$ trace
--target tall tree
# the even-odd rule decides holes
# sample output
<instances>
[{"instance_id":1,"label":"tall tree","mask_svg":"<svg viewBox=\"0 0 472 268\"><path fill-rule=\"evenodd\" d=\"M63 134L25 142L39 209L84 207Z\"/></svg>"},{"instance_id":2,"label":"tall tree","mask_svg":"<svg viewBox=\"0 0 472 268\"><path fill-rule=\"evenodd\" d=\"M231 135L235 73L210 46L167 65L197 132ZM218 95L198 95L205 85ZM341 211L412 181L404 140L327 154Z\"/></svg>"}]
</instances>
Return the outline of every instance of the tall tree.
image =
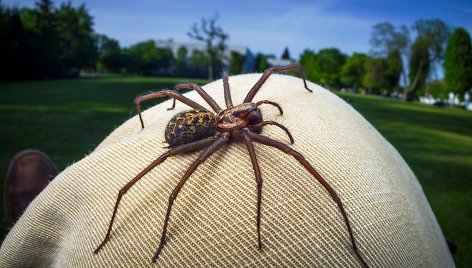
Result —
<instances>
[{"instance_id":1,"label":"tall tree","mask_svg":"<svg viewBox=\"0 0 472 268\"><path fill-rule=\"evenodd\" d=\"M40 70L38 70L38 75L44 78L57 77L62 69L60 58L61 53L59 43L59 35L57 31L57 22L56 11L51 0L41 0L36 3L36 7L35 11L36 19L34 29L37 35L36 38L36 49L35 53L42 66Z\"/></svg>"},{"instance_id":2,"label":"tall tree","mask_svg":"<svg viewBox=\"0 0 472 268\"><path fill-rule=\"evenodd\" d=\"M105 35L97 35L96 37L99 56L97 62L96 67L98 71L106 71L115 73L120 72L124 68L126 63L126 59L122 52L118 41L114 39L110 38Z\"/></svg>"},{"instance_id":3,"label":"tall tree","mask_svg":"<svg viewBox=\"0 0 472 268\"><path fill-rule=\"evenodd\" d=\"M381 56L385 57L395 51L401 55L402 61L401 73L402 73L404 92L404 99L414 96L419 86L425 83L425 80L428 76L431 69L434 65L442 60L445 43L449 34L449 28L445 23L438 19L431 19L427 20L420 20L416 21L412 28L417 34L413 45L410 45L409 29L404 26L396 27L390 23L386 22L374 25L370 42L374 49L373 51L375 56ZM409 58L410 74L406 76L405 59Z\"/></svg>"},{"instance_id":4,"label":"tall tree","mask_svg":"<svg viewBox=\"0 0 472 268\"><path fill-rule=\"evenodd\" d=\"M11 45L11 41L9 37L9 33L10 23L11 18L9 10L4 6L1 0L0 1L0 41L1 39L0 46L0 58L2 59L0 62L0 80L4 80L8 78L8 74L7 73L9 65L10 60L8 58L9 55L11 55L9 52Z\"/></svg>"},{"instance_id":5,"label":"tall tree","mask_svg":"<svg viewBox=\"0 0 472 268\"><path fill-rule=\"evenodd\" d=\"M188 34L191 38L205 43L207 56L208 56L208 72L210 80L214 79L214 68L220 64L223 57L223 53L226 48L226 42L229 37L227 33L225 33L221 27L217 25L217 16L209 19L202 18L200 24L194 23L191 30Z\"/></svg>"},{"instance_id":6,"label":"tall tree","mask_svg":"<svg viewBox=\"0 0 472 268\"><path fill-rule=\"evenodd\" d=\"M401 53L397 50L393 50L387 55L386 59L387 67L386 73L386 77L388 84L388 89L390 90L395 88L399 86L399 82L403 68L403 63Z\"/></svg>"},{"instance_id":7,"label":"tall tree","mask_svg":"<svg viewBox=\"0 0 472 268\"><path fill-rule=\"evenodd\" d=\"M0 35L7 34L1 38L0 44L1 52L1 79L38 79L62 77L66 75L76 75L83 68L93 68L97 55L97 50L92 26L92 18L83 5L76 9L69 3L61 5L60 9L55 8L51 0L38 0L34 8L6 9L0 4Z\"/></svg>"},{"instance_id":8,"label":"tall tree","mask_svg":"<svg viewBox=\"0 0 472 268\"><path fill-rule=\"evenodd\" d=\"M56 14L57 26L57 31L59 39L60 51L60 59L63 66L63 76L77 76L79 71L85 68L93 68L98 58L97 41L93 33L93 20L86 8L83 4L76 8L72 6L71 2L62 3Z\"/></svg>"},{"instance_id":9,"label":"tall tree","mask_svg":"<svg viewBox=\"0 0 472 268\"><path fill-rule=\"evenodd\" d=\"M373 26L370 42L373 48L373 53L374 57L391 57L394 55L400 56L401 63L400 68L400 74L403 80L404 93L405 97L408 90L408 76L406 72L405 63L409 56L411 40L410 39L410 33L407 27L403 25L396 27L387 21Z\"/></svg>"},{"instance_id":10,"label":"tall tree","mask_svg":"<svg viewBox=\"0 0 472 268\"><path fill-rule=\"evenodd\" d=\"M470 34L463 28L457 28L449 38L446 49L444 65L445 77L445 87L446 89L462 95L468 90L472 89L472 47Z\"/></svg>"},{"instance_id":11,"label":"tall tree","mask_svg":"<svg viewBox=\"0 0 472 268\"><path fill-rule=\"evenodd\" d=\"M23 66L22 62L23 50L22 42L25 36L22 22L18 10L12 10L4 8L0 4L0 76L0 80L8 80L20 78L20 72Z\"/></svg>"},{"instance_id":12,"label":"tall tree","mask_svg":"<svg viewBox=\"0 0 472 268\"><path fill-rule=\"evenodd\" d=\"M411 48L411 53L409 65L410 73L409 72L410 88L412 90L416 90L424 87L426 84L427 77L430 70L431 63L429 59L428 46L424 39L418 38L420 39L416 39ZM409 96L405 96L405 97L413 98L409 90L408 92Z\"/></svg>"},{"instance_id":13,"label":"tall tree","mask_svg":"<svg viewBox=\"0 0 472 268\"><path fill-rule=\"evenodd\" d=\"M444 49L451 29L442 21L438 19L431 19L427 20L417 20L412 28L418 33L414 43L411 48L412 50L412 55L410 61L410 84L408 92L408 96L411 98L415 95L415 91L419 88L419 85L425 84L429 73L436 63L441 62L444 57Z\"/></svg>"},{"instance_id":14,"label":"tall tree","mask_svg":"<svg viewBox=\"0 0 472 268\"><path fill-rule=\"evenodd\" d=\"M387 89L389 85L386 73L388 66L387 60L384 58L368 58L365 67L366 73L364 77L362 82L363 86L370 90L372 94L373 93L379 93L383 89Z\"/></svg>"}]
</instances>

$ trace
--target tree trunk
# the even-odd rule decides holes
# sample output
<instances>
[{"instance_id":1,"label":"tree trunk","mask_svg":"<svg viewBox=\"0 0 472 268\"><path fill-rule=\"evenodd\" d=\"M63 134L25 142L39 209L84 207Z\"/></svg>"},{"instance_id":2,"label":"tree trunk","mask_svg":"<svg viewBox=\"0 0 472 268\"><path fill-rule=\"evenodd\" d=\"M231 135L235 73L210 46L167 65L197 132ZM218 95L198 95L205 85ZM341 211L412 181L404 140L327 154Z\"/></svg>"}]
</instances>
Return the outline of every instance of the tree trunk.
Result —
<instances>
[{"instance_id":1,"label":"tree trunk","mask_svg":"<svg viewBox=\"0 0 472 268\"><path fill-rule=\"evenodd\" d=\"M407 92L404 92L403 97L403 101L407 100L407 95L409 95L413 94L416 90L416 86L422 74L424 68L426 64L426 60L422 59L420 62L419 67L414 79L409 88Z\"/></svg>"},{"instance_id":2,"label":"tree trunk","mask_svg":"<svg viewBox=\"0 0 472 268\"><path fill-rule=\"evenodd\" d=\"M214 58L212 54L212 52L213 48L211 43L208 43L207 45L208 63L208 79L211 81L213 81L214 77L213 76L213 64Z\"/></svg>"},{"instance_id":3,"label":"tree trunk","mask_svg":"<svg viewBox=\"0 0 472 268\"><path fill-rule=\"evenodd\" d=\"M404 67L402 67L403 84L403 91L402 100L405 101L406 99L406 95L408 91L408 79L407 74Z\"/></svg>"},{"instance_id":4,"label":"tree trunk","mask_svg":"<svg viewBox=\"0 0 472 268\"><path fill-rule=\"evenodd\" d=\"M213 61L211 55L209 55L208 71L208 78L211 82L213 79Z\"/></svg>"}]
</instances>

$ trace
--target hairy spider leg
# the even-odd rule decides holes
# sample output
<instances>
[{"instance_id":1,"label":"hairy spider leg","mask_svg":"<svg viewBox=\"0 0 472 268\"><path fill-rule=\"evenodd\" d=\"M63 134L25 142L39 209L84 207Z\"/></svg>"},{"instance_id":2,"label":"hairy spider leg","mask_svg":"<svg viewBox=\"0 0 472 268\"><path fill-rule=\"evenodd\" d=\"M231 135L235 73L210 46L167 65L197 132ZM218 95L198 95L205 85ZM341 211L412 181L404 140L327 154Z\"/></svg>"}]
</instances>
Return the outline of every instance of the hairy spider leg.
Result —
<instances>
[{"instance_id":1,"label":"hairy spider leg","mask_svg":"<svg viewBox=\"0 0 472 268\"><path fill-rule=\"evenodd\" d=\"M277 141L253 132L247 131L247 135L254 141L268 146L273 147L286 153L292 156L304 166L315 178L323 187L329 194L332 199L337 205L339 209L344 220L346 226L348 230L349 236L352 246L353 251L360 261L364 267L368 267L366 262L359 253L357 245L354 238L350 223L341 200L334 189L330 186L326 180L316 171L302 155L290 147L284 144Z\"/></svg>"},{"instance_id":2,"label":"hairy spider leg","mask_svg":"<svg viewBox=\"0 0 472 268\"><path fill-rule=\"evenodd\" d=\"M197 84L193 83L183 83L181 84L177 84L174 86L174 90L179 91L177 90L186 89L192 89L196 91L210 106L216 113L220 112L222 110L220 107L210 95L204 91L202 87ZM175 108L176 101L174 98L173 101L172 107L171 107L166 110L171 110Z\"/></svg>"},{"instance_id":3,"label":"hairy spider leg","mask_svg":"<svg viewBox=\"0 0 472 268\"><path fill-rule=\"evenodd\" d=\"M261 77L251 89L246 96L243 102L244 103L248 103L252 101L254 97L262 86L270 76L270 75L274 73L287 71L290 70L297 70L299 71L304 83L304 87L310 92L314 92L312 90L308 88L306 81L306 80L302 66L298 65L286 65L288 66L283 66L271 67L264 71L263 75Z\"/></svg>"},{"instance_id":4,"label":"hairy spider leg","mask_svg":"<svg viewBox=\"0 0 472 268\"><path fill-rule=\"evenodd\" d=\"M130 181L122 188L119 190L117 200L116 200L113 212L106 235L102 242L96 249L93 254L97 254L104 245L109 241L112 228L117 211L121 200L124 194L138 181L145 175L154 168L165 161L169 157L188 152L203 148L208 146L212 144L217 140L214 136L190 143L177 146L169 150L160 156L143 170L134 178Z\"/></svg>"},{"instance_id":5,"label":"hairy spider leg","mask_svg":"<svg viewBox=\"0 0 472 268\"><path fill-rule=\"evenodd\" d=\"M134 101L139 118L141 123L142 129L144 129L144 124L141 113L140 104L142 101L147 100L154 98L165 97L170 97L174 99L176 99L189 106L197 110L204 111L206 111L206 108L184 96L178 92L174 90L171 90L165 89L160 91L151 93L145 95L137 96Z\"/></svg>"},{"instance_id":6,"label":"hairy spider leg","mask_svg":"<svg viewBox=\"0 0 472 268\"><path fill-rule=\"evenodd\" d=\"M169 197L168 205L161 237L160 243L158 248L155 254L152 259L152 261L154 264L157 260L166 242L165 241L168 223L169 222L171 210L174 202L177 196L187 180L191 175L198 167L204 161L215 152L223 146L228 143L230 135L227 131L223 136L218 137L216 141L212 144L200 155L196 161L194 161L173 191L172 192Z\"/></svg>"},{"instance_id":7,"label":"hairy spider leg","mask_svg":"<svg viewBox=\"0 0 472 268\"><path fill-rule=\"evenodd\" d=\"M287 128L283 125L277 122L268 120L270 121L264 121L260 123L249 126L249 130L250 128L251 130L261 128L265 126L266 125L273 125L277 126L286 132L290 140L290 143L293 144L294 142L293 136L291 134Z\"/></svg>"},{"instance_id":8,"label":"hairy spider leg","mask_svg":"<svg viewBox=\"0 0 472 268\"><path fill-rule=\"evenodd\" d=\"M274 106L277 107L280 113L280 115L283 115L283 111L280 105L274 102L267 100L260 100L262 101L258 101L256 104L257 107L261 105L262 104L269 104Z\"/></svg>"},{"instance_id":9,"label":"hairy spider leg","mask_svg":"<svg viewBox=\"0 0 472 268\"><path fill-rule=\"evenodd\" d=\"M228 74L225 70L223 73L223 81L224 93L225 103L227 108L232 108L233 106L232 98L231 96L229 84L228 79Z\"/></svg>"},{"instance_id":10,"label":"hairy spider leg","mask_svg":"<svg viewBox=\"0 0 472 268\"><path fill-rule=\"evenodd\" d=\"M247 132L243 131L242 136L246 145L250 157L254 172L256 180L257 188L257 207L256 222L258 242L258 246L259 250L262 250L261 234L260 230L261 220L261 216L262 194L262 190L263 180L261 174L260 168L257 160L254 148L252 141Z\"/></svg>"}]
</instances>

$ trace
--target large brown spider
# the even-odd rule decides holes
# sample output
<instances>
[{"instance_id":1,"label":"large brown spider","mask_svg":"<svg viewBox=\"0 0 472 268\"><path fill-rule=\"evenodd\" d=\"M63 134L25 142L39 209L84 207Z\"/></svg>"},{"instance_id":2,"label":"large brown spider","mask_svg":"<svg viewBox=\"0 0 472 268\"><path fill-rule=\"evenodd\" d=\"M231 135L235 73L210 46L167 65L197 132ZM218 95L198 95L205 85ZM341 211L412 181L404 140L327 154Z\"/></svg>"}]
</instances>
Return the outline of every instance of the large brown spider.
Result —
<instances>
[{"instance_id":1,"label":"large brown spider","mask_svg":"<svg viewBox=\"0 0 472 268\"><path fill-rule=\"evenodd\" d=\"M346 225L353 251L363 266L367 268L367 264L360 254L358 250L348 218L340 198L335 191L328 183L308 162L302 155L288 146L282 143L259 134L265 125L274 125L285 131L289 138L291 143L295 141L286 127L274 121L264 121L259 106L263 104L269 104L278 108L279 112L283 114L282 108L276 103L268 100L262 100L255 103L251 102L261 87L272 73L293 70L299 71L303 79L304 86L309 92L313 92L308 88L302 67L298 65L285 66L268 68L246 96L242 104L234 106L231 97L227 74L223 73L223 82L225 102L227 109L222 109L198 84L177 84L174 90L165 90L136 97L135 102L142 129L144 125L140 109L140 103L145 100L167 96L173 98L173 106L167 110L174 109L176 99L195 109L190 111L180 112L171 119L166 128L165 137L170 149L160 156L123 187L119 192L105 238L93 253L97 254L104 245L109 241L112 228L119 204L124 194L139 180L151 170L163 162L169 157L204 148L203 152L198 158L188 169L170 195L160 242L152 261L156 262L166 242L166 234L171 211L174 201L187 180L202 162L223 146L234 141L244 142L248 150L256 178L257 188L257 214L256 219L258 242L258 249L262 250L260 227L261 223L262 179L254 148L252 142L256 142L276 148L292 156L304 166L326 190L338 207ZM179 93L180 89L194 89L209 105L215 111L216 115L206 109L202 106Z\"/></svg>"}]
</instances>

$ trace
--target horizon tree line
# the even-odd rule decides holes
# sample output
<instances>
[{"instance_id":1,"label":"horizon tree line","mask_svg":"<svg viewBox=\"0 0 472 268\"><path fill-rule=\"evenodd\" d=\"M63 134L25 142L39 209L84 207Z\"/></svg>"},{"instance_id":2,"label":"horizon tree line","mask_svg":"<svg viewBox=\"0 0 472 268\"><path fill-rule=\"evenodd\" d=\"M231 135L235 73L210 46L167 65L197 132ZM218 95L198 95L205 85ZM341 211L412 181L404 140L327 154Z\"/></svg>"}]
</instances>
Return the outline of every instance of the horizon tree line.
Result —
<instances>
[{"instance_id":1,"label":"horizon tree line","mask_svg":"<svg viewBox=\"0 0 472 268\"><path fill-rule=\"evenodd\" d=\"M175 56L169 48L157 46L154 40L144 41L122 48L117 40L95 33L93 27L93 19L83 3L75 8L70 2L62 3L57 9L51 0L38 0L33 8L8 8L0 2L0 81L77 77L82 70L145 75L198 77L214 79L216 73L221 73L224 61L229 62L228 70L230 74L240 73L246 56L233 51L227 59L224 54L229 36L217 23L217 17L202 18L200 23L194 23L187 34L190 38L205 44L205 50L201 51L180 47ZM367 54L363 53L344 54L337 48L324 48L316 52L307 48L300 56L299 63L304 66L308 79L332 88L348 87L355 90L363 88L373 93L396 91L402 92L404 99L413 99L420 94L428 93L436 96L446 90L461 94L472 88L472 53L470 35L463 27L454 29L439 19L417 20L409 29L406 25L395 26L388 22L373 25L370 42L373 49ZM254 71L262 71L268 67L268 59L275 56L256 53ZM436 81L434 75L441 64L444 68L444 82ZM281 58L291 59L287 46L283 52ZM411 29L415 37L412 42Z\"/></svg>"}]
</instances>

